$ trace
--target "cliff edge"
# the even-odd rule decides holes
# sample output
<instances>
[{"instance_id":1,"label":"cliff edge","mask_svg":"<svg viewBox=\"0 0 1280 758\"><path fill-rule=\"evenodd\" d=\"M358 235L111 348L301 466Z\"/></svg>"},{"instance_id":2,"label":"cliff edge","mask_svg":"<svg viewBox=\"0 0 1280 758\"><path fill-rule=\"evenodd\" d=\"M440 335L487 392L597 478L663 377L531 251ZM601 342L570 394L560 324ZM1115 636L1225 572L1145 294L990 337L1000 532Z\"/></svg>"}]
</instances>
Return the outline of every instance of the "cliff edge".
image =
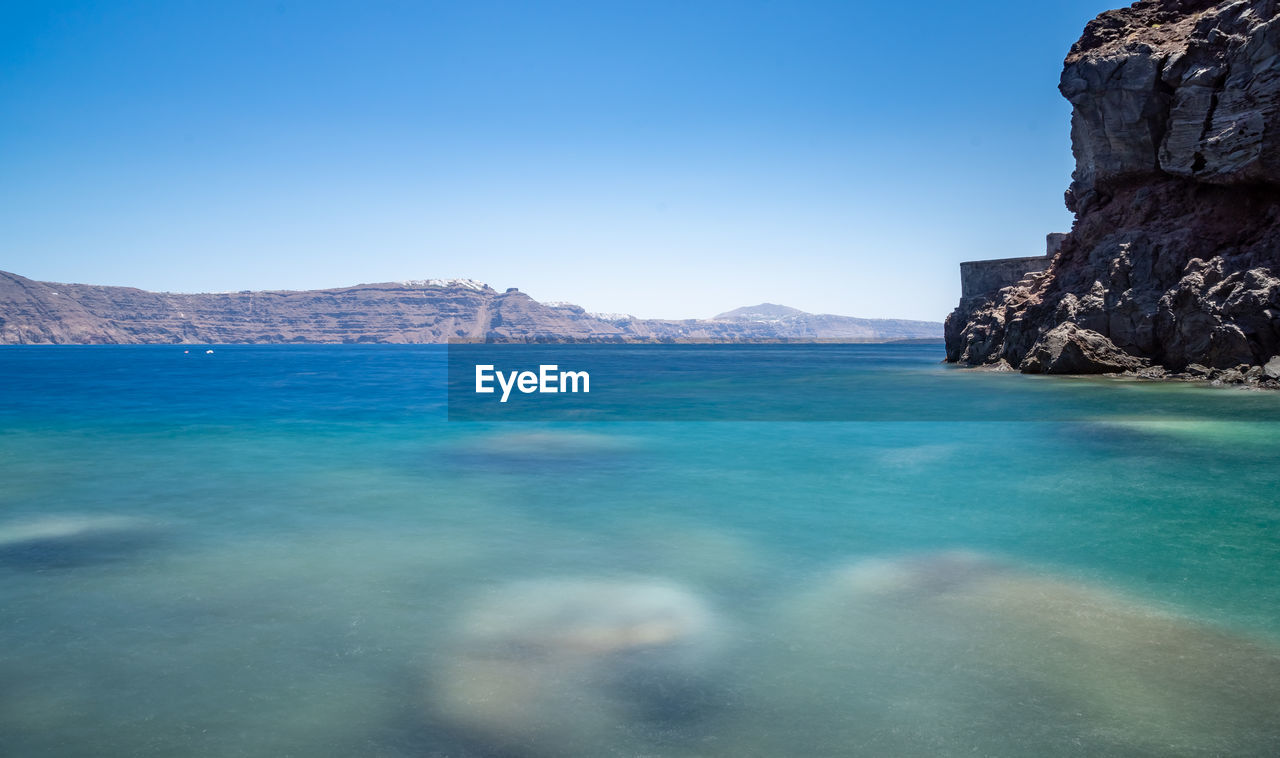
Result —
<instances>
[{"instance_id":1,"label":"cliff edge","mask_svg":"<svg viewBox=\"0 0 1280 758\"><path fill-rule=\"evenodd\" d=\"M1059 90L1072 104L1071 142L1076 165L1065 201L1077 218L1045 270L993 291L968 294L946 322L947 361L1007 366L1028 373L1126 373L1155 377L1175 375L1212 378L1230 382L1275 383L1280 379L1280 146L1280 0L1144 0L1124 9L1105 12L1089 23L1066 57Z\"/></svg>"}]
</instances>

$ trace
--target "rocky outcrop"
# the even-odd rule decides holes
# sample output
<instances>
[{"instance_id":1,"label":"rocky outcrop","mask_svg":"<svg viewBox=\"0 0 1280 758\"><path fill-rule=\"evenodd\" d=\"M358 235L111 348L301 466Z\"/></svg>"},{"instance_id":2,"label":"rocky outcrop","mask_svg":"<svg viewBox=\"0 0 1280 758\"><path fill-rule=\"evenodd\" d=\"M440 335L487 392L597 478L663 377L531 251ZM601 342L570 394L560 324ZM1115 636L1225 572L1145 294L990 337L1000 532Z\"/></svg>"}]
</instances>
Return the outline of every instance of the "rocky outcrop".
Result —
<instances>
[{"instance_id":1,"label":"rocky outcrop","mask_svg":"<svg viewBox=\"0 0 1280 758\"><path fill-rule=\"evenodd\" d=\"M796 340L882 341L939 337L942 325L932 322L854 319L798 313L807 318L762 322L745 319L676 321L596 316L573 304L543 304L514 289L501 292L470 280L429 280L382 283L315 291L251 291L197 294L157 293L132 288L40 282L0 271L0 344L117 344L334 343L440 343L455 339L492 342L592 341L625 342Z\"/></svg>"},{"instance_id":2,"label":"rocky outcrop","mask_svg":"<svg viewBox=\"0 0 1280 758\"><path fill-rule=\"evenodd\" d=\"M1059 90L1073 105L1071 137L1076 166L1065 200L1077 219L1044 274L964 300L947 321L947 360L969 364L1006 363L1025 371L1093 372L1102 365L1150 376L1184 373L1266 381L1262 367L1280 352L1280 0L1145 0L1125 9L1104 13L1088 25L1066 59ZM1101 363L1083 357L1108 355Z\"/></svg>"},{"instance_id":3,"label":"rocky outcrop","mask_svg":"<svg viewBox=\"0 0 1280 758\"><path fill-rule=\"evenodd\" d=\"M1031 349L1020 365L1022 373L1069 374L1097 374L1136 370L1148 366L1147 362L1129 355L1120 350L1106 337L1096 332L1081 328L1070 322L1064 322L1043 335Z\"/></svg>"}]
</instances>

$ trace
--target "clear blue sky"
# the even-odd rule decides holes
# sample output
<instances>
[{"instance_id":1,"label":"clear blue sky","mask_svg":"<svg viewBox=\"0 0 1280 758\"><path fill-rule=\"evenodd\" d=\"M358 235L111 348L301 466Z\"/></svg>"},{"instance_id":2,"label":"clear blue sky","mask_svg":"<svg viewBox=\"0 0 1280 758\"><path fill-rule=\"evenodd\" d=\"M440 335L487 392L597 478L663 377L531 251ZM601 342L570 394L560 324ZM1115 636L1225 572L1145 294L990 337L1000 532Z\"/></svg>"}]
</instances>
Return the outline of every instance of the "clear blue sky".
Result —
<instances>
[{"instance_id":1,"label":"clear blue sky","mask_svg":"<svg viewBox=\"0 0 1280 758\"><path fill-rule=\"evenodd\" d=\"M0 268L34 278L182 291L325 287L398 279L465 276L598 310L657 317L694 317L764 301L846 315L941 319L958 300L958 261L1038 253L1045 233L1070 226L1061 198L1070 175L1069 108L1055 90L1063 56L1086 22L1116 0L878 3L785 1L403 2L10 2L0 3Z\"/></svg>"}]
</instances>

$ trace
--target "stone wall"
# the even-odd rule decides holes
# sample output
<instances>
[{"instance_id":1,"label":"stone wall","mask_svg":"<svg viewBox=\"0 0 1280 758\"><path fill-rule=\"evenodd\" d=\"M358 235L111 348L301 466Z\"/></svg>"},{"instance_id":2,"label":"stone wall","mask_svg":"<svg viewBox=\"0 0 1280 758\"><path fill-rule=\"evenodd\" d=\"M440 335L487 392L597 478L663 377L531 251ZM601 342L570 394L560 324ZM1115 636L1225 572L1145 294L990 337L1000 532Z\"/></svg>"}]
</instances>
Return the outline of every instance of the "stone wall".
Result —
<instances>
[{"instance_id":1,"label":"stone wall","mask_svg":"<svg viewBox=\"0 0 1280 758\"><path fill-rule=\"evenodd\" d=\"M1004 287L1010 286L1016 283L1029 273L1043 271L1047 268L1051 259L1049 255L963 262L960 264L962 291L962 299L989 295Z\"/></svg>"}]
</instances>

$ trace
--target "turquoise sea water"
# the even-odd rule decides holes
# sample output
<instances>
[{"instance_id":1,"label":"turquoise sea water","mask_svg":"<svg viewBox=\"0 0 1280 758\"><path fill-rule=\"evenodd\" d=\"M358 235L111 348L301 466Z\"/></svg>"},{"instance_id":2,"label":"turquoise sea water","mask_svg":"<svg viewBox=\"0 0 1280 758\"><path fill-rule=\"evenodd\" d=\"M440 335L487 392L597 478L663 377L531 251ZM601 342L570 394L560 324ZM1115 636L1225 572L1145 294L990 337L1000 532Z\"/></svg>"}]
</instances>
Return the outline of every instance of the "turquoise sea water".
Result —
<instances>
[{"instance_id":1,"label":"turquoise sea water","mask_svg":"<svg viewBox=\"0 0 1280 758\"><path fill-rule=\"evenodd\" d=\"M471 423L445 420L445 351L438 347L170 347L0 348L0 754L18 756L610 756L1280 755L1280 496L1280 395L1216 388L962 372L939 364L938 346L794 347L787 360L821 369L783 392L789 404L825 404L843 387L874 397L886 420L828 422ZM992 408L996 422L926 412L943 396Z\"/></svg>"}]
</instances>

